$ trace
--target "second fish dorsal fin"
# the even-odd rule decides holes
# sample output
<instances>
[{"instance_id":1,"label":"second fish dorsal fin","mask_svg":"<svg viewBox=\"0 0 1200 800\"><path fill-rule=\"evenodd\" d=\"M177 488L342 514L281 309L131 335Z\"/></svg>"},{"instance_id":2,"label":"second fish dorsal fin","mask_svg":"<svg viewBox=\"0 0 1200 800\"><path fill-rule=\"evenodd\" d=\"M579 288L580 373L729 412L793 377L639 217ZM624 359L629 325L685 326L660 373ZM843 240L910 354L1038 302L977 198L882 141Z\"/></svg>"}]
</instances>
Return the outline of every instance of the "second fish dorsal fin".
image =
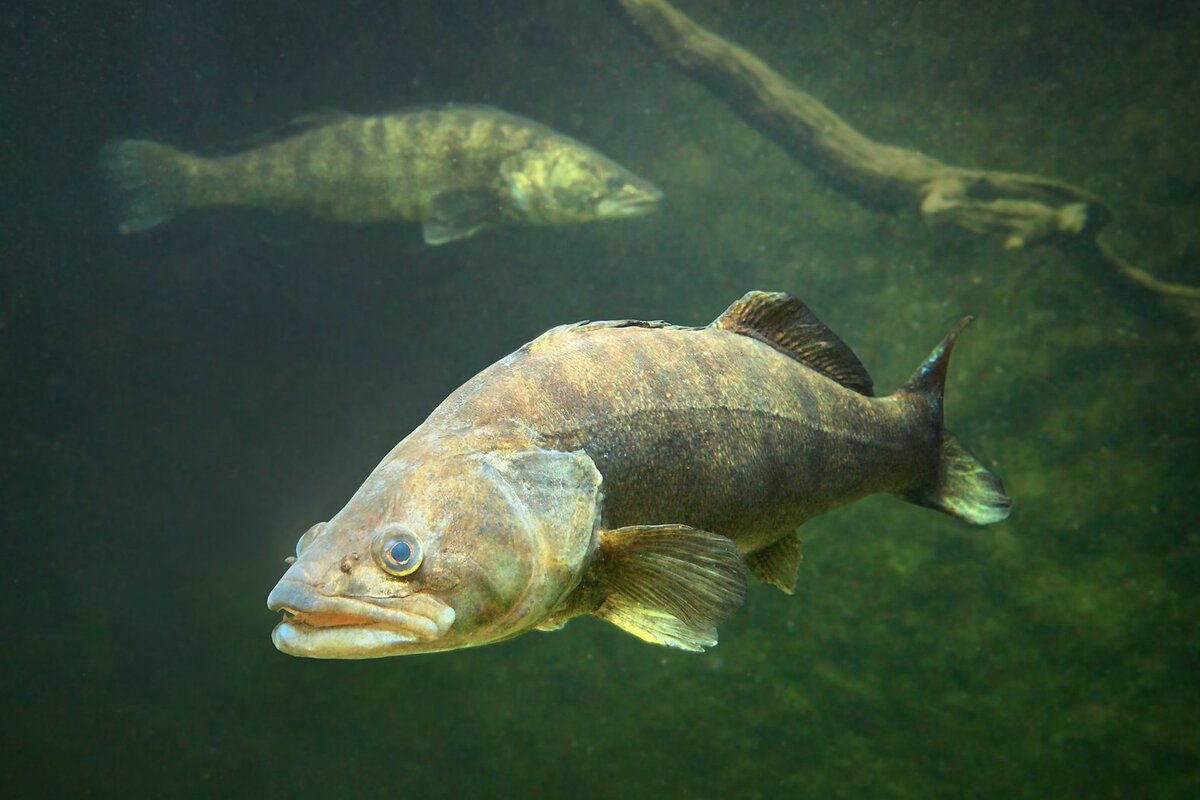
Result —
<instances>
[{"instance_id":1,"label":"second fish dorsal fin","mask_svg":"<svg viewBox=\"0 0 1200 800\"><path fill-rule=\"evenodd\" d=\"M354 116L348 112L338 109L326 108L318 111L306 113L295 116L281 126L289 135L344 122Z\"/></svg>"},{"instance_id":2,"label":"second fish dorsal fin","mask_svg":"<svg viewBox=\"0 0 1200 800\"><path fill-rule=\"evenodd\" d=\"M788 294L751 291L737 301L713 323L714 327L758 339L848 388L867 396L873 396L873 381L864 366L851 349L800 300Z\"/></svg>"}]
</instances>

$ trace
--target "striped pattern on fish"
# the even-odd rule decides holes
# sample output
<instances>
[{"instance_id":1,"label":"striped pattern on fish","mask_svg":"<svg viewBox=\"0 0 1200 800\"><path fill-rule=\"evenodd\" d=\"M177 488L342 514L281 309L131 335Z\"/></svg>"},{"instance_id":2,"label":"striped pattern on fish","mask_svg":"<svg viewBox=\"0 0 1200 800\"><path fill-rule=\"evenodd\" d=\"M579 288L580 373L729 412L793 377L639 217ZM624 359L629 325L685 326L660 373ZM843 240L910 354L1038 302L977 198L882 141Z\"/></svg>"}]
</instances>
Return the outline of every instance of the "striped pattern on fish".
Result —
<instances>
[{"instance_id":1,"label":"striped pattern on fish","mask_svg":"<svg viewBox=\"0 0 1200 800\"><path fill-rule=\"evenodd\" d=\"M531 120L488 107L464 106L426 109L377 116L315 115L294 122L294 134L240 153L217 157L196 156L156 142L129 140L109 144L100 158L125 213L120 232L131 233L152 229L182 211L217 206L238 206L297 212L340 222L421 221L427 243L438 244L465 238L487 228L505 224L557 225L639 215L653 210L662 196L656 187L586 145Z\"/></svg>"}]
</instances>

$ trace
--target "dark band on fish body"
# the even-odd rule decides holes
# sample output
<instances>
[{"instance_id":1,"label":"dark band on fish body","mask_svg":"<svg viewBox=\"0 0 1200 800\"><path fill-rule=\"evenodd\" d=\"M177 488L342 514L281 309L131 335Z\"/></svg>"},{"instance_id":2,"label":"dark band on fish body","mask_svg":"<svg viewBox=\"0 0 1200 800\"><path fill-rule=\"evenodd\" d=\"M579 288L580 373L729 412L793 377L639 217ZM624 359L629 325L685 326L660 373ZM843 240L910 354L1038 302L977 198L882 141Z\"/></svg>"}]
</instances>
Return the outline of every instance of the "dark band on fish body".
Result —
<instances>
[{"instance_id":1,"label":"dark band on fish body","mask_svg":"<svg viewBox=\"0 0 1200 800\"><path fill-rule=\"evenodd\" d=\"M348 223L399 219L423 222L426 242L442 245L500 224L563 224L644 213L652 209L661 194L654 187L585 145L534 122L488 107L468 106L414 111L370 117L336 114L309 115L287 126L291 135L248 151L216 159L203 158L150 142L123 142L104 149L103 159L128 215L120 230L132 233L159 225L184 209L224 205L300 211ZM479 203L462 204L468 215L458 219L433 206L436 198L447 193L481 194L494 193L494 213L485 219L478 215ZM552 175L549 160L569 158L575 167Z\"/></svg>"},{"instance_id":2,"label":"dark band on fish body","mask_svg":"<svg viewBox=\"0 0 1200 800\"><path fill-rule=\"evenodd\" d=\"M377 157L385 155L388 147L387 130L387 124L385 120L379 117L364 120L364 124L370 128L370 140L374 148L374 153Z\"/></svg>"}]
</instances>

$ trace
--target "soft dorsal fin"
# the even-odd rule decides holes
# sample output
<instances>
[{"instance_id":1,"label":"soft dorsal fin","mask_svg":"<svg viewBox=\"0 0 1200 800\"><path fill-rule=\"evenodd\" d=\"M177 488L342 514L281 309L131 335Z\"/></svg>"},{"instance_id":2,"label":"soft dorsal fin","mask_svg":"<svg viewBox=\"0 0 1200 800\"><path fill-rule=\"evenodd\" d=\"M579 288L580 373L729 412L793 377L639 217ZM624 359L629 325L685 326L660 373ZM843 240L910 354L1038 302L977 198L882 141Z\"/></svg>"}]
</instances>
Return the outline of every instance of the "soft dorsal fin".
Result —
<instances>
[{"instance_id":1,"label":"soft dorsal fin","mask_svg":"<svg viewBox=\"0 0 1200 800\"><path fill-rule=\"evenodd\" d=\"M350 113L333 109L325 110L298 115L284 122L240 138L232 142L229 146L234 152L241 152L281 141L316 129L343 122L353 117Z\"/></svg>"},{"instance_id":2,"label":"soft dorsal fin","mask_svg":"<svg viewBox=\"0 0 1200 800\"><path fill-rule=\"evenodd\" d=\"M344 122L355 115L339 109L326 108L319 111L306 113L295 116L286 122L281 129L289 135Z\"/></svg>"},{"instance_id":3,"label":"soft dorsal fin","mask_svg":"<svg viewBox=\"0 0 1200 800\"><path fill-rule=\"evenodd\" d=\"M787 294L751 291L733 304L712 325L721 329L758 339L848 388L868 396L873 396L873 380L852 350L799 299Z\"/></svg>"}]
</instances>

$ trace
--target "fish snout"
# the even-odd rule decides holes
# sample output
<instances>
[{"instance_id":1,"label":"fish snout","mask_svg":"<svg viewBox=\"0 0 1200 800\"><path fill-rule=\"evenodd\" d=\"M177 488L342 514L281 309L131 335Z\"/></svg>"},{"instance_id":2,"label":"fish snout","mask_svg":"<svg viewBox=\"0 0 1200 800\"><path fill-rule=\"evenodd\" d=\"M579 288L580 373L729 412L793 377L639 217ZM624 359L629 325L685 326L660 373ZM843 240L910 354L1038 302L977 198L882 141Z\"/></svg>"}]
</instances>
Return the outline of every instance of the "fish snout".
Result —
<instances>
[{"instance_id":1,"label":"fish snout","mask_svg":"<svg viewBox=\"0 0 1200 800\"><path fill-rule=\"evenodd\" d=\"M656 210L663 197L663 192L648 181L640 178L630 180L614 195L601 200L597 207L598 213L604 217L626 217L639 216Z\"/></svg>"},{"instance_id":2,"label":"fish snout","mask_svg":"<svg viewBox=\"0 0 1200 800\"><path fill-rule=\"evenodd\" d=\"M267 606L270 611L274 612L291 611L295 604L306 602L303 598L305 594L316 591L313 587L289 577L290 571L270 591L267 600Z\"/></svg>"},{"instance_id":3,"label":"fish snout","mask_svg":"<svg viewBox=\"0 0 1200 800\"><path fill-rule=\"evenodd\" d=\"M280 580L280 584L284 581L293 581L314 586L320 584L322 579L316 563L312 559L300 558L293 558Z\"/></svg>"}]
</instances>

